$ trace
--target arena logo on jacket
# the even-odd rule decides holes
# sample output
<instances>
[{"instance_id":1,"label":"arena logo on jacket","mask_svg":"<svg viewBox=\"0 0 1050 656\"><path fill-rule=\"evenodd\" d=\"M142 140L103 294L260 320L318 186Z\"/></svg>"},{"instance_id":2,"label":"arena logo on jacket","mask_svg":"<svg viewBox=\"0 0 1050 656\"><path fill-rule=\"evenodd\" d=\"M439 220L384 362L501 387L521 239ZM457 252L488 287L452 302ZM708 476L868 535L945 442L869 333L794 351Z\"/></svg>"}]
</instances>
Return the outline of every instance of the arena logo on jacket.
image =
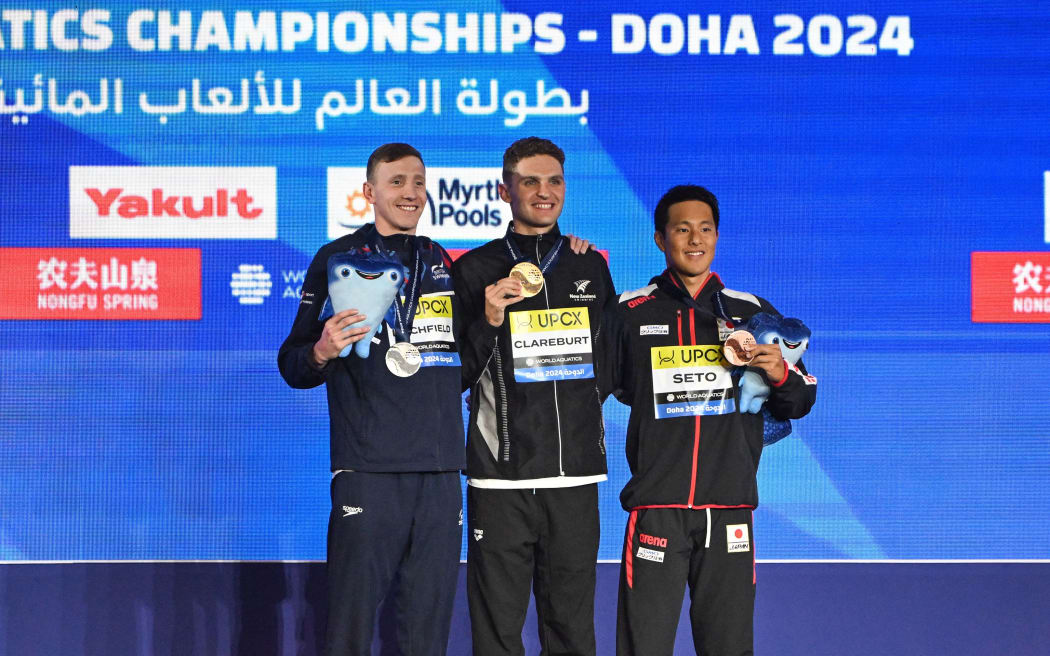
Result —
<instances>
[{"instance_id":1,"label":"arena logo on jacket","mask_svg":"<svg viewBox=\"0 0 1050 656\"><path fill-rule=\"evenodd\" d=\"M651 348L651 362L655 416L659 419L687 416L717 415L735 412L734 389L730 364L723 358L722 345L696 345L692 346L663 346Z\"/></svg>"},{"instance_id":2,"label":"arena logo on jacket","mask_svg":"<svg viewBox=\"0 0 1050 656\"><path fill-rule=\"evenodd\" d=\"M575 307L544 310L518 311L509 313L515 381L521 383L594 378L591 336L587 307Z\"/></svg>"},{"instance_id":3,"label":"arena logo on jacket","mask_svg":"<svg viewBox=\"0 0 1050 656\"><path fill-rule=\"evenodd\" d=\"M453 292L439 292L422 295L418 304L412 325L410 340L419 350L422 358L421 366L460 366L460 358L455 346L453 327L453 310L452 306Z\"/></svg>"}]
</instances>

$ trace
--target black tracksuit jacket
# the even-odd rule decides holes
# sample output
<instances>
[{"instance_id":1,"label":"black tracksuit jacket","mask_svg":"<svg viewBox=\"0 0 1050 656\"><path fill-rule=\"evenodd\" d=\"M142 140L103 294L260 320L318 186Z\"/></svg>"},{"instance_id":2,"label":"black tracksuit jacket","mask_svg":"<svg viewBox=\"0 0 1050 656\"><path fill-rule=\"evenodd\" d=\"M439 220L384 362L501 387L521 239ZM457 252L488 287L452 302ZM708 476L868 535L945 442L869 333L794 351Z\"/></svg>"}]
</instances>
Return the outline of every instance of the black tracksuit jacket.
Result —
<instances>
[{"instance_id":1,"label":"black tracksuit jacket","mask_svg":"<svg viewBox=\"0 0 1050 656\"><path fill-rule=\"evenodd\" d=\"M322 247L311 262L305 279L300 305L291 331L279 350L278 365L283 377L292 388L311 388L326 383L330 420L331 469L373 472L412 472L457 471L464 467L463 428L461 402L461 374L459 366L423 366L416 374L401 379L387 369L384 358L389 346L386 322L375 335L367 361L352 353L344 358L334 358L319 370L313 363L310 352L323 331L324 322L318 318L328 294L327 263L330 255L373 244L378 236L373 223ZM411 243L420 243L425 270L419 295L452 293L450 257L441 246L425 237L395 235L383 238L383 248L400 254L410 273L414 260ZM459 336L459 309L453 296L453 333ZM448 344L448 353L455 354L457 340Z\"/></svg>"},{"instance_id":2,"label":"black tracksuit jacket","mask_svg":"<svg viewBox=\"0 0 1050 656\"><path fill-rule=\"evenodd\" d=\"M733 367L720 356L725 336L760 311L778 313L765 299L725 288L717 275L711 274L693 299L675 274L666 271L644 288L621 295L607 335L609 365L603 369L603 391L611 391L631 409L625 449L632 476L620 496L624 510L647 508L753 508L758 506L756 475L763 445L763 415L739 412L740 376L728 373ZM669 363L674 349L653 350L658 347L690 346L710 346L690 352L707 359L700 375L712 378L701 405L723 409L695 416L682 409L686 404L681 389L668 392L672 374L688 381L688 369L658 372L660 390L654 389L654 363ZM815 402L816 382L800 362L795 368L788 365L783 381L770 381L771 392L765 406L780 420L804 417Z\"/></svg>"},{"instance_id":3,"label":"black tracksuit jacket","mask_svg":"<svg viewBox=\"0 0 1050 656\"><path fill-rule=\"evenodd\" d=\"M546 274L542 292L507 307L504 324L497 329L486 322L484 311L484 288L507 276L514 263L502 238L485 244L460 257L454 264L453 278L467 328L463 356L464 387L471 389L471 408L467 444L467 475L473 478L519 480L564 476L593 476L607 473L602 406L597 377L602 363L592 360L595 377L537 382L516 382L513 341L510 324L527 311L552 309L585 310L590 325L592 358L596 358L604 314L615 306L616 297L607 264L601 254L592 250L578 256L564 243L558 260ZM523 236L508 229L507 236L514 241L519 252L537 265L562 236L556 227L540 236ZM527 367L524 358L518 358L518 368Z\"/></svg>"}]
</instances>

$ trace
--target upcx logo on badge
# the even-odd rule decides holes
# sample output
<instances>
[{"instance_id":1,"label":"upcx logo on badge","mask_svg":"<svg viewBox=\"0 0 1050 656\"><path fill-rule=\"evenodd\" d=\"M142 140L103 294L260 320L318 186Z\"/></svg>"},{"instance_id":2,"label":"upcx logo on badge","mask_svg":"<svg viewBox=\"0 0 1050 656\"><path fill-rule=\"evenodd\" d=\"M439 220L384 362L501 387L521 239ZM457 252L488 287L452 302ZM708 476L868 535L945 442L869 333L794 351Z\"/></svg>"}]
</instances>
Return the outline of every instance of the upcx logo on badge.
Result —
<instances>
[{"instance_id":1,"label":"upcx logo on badge","mask_svg":"<svg viewBox=\"0 0 1050 656\"><path fill-rule=\"evenodd\" d=\"M426 169L428 197L416 233L439 241L454 240L483 242L502 237L509 219L509 207L499 197L498 191L501 169L484 167L462 167L458 168L430 167ZM351 233L374 219L373 208L367 201L362 190L367 170L363 167L328 167L327 173L328 239L335 239Z\"/></svg>"},{"instance_id":2,"label":"upcx logo on badge","mask_svg":"<svg viewBox=\"0 0 1050 656\"><path fill-rule=\"evenodd\" d=\"M276 167L162 167L140 166L70 166L69 170L70 238L163 239L277 239Z\"/></svg>"}]
</instances>

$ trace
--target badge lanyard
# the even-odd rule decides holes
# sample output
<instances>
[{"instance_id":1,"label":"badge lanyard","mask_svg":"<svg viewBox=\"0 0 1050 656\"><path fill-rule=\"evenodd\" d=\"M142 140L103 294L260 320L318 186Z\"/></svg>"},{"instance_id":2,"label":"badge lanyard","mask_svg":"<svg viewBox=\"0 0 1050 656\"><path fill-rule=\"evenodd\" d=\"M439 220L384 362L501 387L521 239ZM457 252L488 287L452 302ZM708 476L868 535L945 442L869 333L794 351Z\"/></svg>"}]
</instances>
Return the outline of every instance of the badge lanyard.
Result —
<instances>
[{"instance_id":1,"label":"badge lanyard","mask_svg":"<svg viewBox=\"0 0 1050 656\"><path fill-rule=\"evenodd\" d=\"M555 265L560 256L561 249L568 239L561 235L546 256L538 263L541 273L545 274L549 269ZM504 239L510 258L516 263L530 259L519 251L510 235L506 235Z\"/></svg>"},{"instance_id":2,"label":"badge lanyard","mask_svg":"<svg viewBox=\"0 0 1050 656\"><path fill-rule=\"evenodd\" d=\"M423 273L422 268L422 257L417 243L413 238L410 242L413 248L414 256L414 264L412 274L405 282L405 298L403 302L399 293L395 294L392 307L396 320L396 326L392 326L396 342L410 342L410 336L415 314L419 300L419 295L422 284ZM380 244L376 244L372 247L378 252L385 251Z\"/></svg>"}]
</instances>

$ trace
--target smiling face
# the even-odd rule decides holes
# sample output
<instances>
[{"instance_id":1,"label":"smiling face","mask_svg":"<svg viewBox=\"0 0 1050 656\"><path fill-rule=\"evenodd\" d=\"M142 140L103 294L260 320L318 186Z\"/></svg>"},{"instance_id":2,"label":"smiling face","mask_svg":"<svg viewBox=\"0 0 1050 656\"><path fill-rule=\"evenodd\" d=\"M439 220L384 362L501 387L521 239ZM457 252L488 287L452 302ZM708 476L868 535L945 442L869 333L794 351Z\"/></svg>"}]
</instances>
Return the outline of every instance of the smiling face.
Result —
<instances>
[{"instance_id":1,"label":"smiling face","mask_svg":"<svg viewBox=\"0 0 1050 656\"><path fill-rule=\"evenodd\" d=\"M555 158L549 155L535 155L518 160L508 183L499 185L500 198L511 205L515 231L521 234L540 234L548 232L556 223L562 211L565 191L565 184L562 166Z\"/></svg>"},{"instance_id":2,"label":"smiling face","mask_svg":"<svg viewBox=\"0 0 1050 656\"><path fill-rule=\"evenodd\" d=\"M657 245L664 253L668 268L678 273L689 290L694 295L709 274L718 238L718 233L711 208L707 203L695 200L688 200L673 204L668 209L668 219L664 232L656 232L654 236Z\"/></svg>"},{"instance_id":3,"label":"smiling face","mask_svg":"<svg viewBox=\"0 0 1050 656\"><path fill-rule=\"evenodd\" d=\"M376 230L383 235L389 235L399 233L414 234L426 200L425 168L421 160L411 155L394 161L378 163L371 179L364 183L363 190L366 200L374 206Z\"/></svg>"}]
</instances>

